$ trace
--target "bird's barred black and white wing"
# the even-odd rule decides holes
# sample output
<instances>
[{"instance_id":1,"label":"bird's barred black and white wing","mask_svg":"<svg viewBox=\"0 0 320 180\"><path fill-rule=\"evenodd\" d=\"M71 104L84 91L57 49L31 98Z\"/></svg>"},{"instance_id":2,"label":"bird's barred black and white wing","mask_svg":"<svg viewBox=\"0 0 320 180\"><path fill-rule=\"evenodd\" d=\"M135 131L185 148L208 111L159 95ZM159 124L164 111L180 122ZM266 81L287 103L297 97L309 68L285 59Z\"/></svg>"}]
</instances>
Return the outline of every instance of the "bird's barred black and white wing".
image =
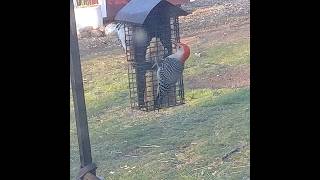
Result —
<instances>
[{"instance_id":1,"label":"bird's barred black and white wing","mask_svg":"<svg viewBox=\"0 0 320 180\"><path fill-rule=\"evenodd\" d=\"M175 84L180 77L182 73L183 69L183 65L181 62L174 58L165 58L159 67L158 74L159 80L166 82L168 84Z\"/></svg>"},{"instance_id":2,"label":"bird's barred black and white wing","mask_svg":"<svg viewBox=\"0 0 320 180\"><path fill-rule=\"evenodd\" d=\"M184 68L183 64L178 60L174 58L170 58L168 57L163 60L163 61L159 66L157 73L158 81L158 88L157 97L158 103L162 104L161 103L163 98L168 92L170 88L174 86L181 76Z\"/></svg>"}]
</instances>

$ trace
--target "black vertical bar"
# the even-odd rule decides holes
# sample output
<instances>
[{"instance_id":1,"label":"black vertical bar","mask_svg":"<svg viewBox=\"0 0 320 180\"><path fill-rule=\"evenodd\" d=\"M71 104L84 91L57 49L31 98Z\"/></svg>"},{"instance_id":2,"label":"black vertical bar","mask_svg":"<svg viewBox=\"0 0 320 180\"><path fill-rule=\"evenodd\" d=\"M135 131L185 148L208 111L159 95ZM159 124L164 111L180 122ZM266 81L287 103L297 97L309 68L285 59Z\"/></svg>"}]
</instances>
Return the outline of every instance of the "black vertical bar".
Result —
<instances>
[{"instance_id":1,"label":"black vertical bar","mask_svg":"<svg viewBox=\"0 0 320 180\"><path fill-rule=\"evenodd\" d=\"M146 80L145 76L146 72L146 50L148 45L147 42L139 40L138 41L139 36L137 35L137 31L140 30L144 30L144 27L142 27L138 26L140 27L135 27L133 30L133 37L134 53L134 57L136 65L136 80L137 86L138 104L139 108L145 106L144 95L146 88Z\"/></svg>"},{"instance_id":2,"label":"black vertical bar","mask_svg":"<svg viewBox=\"0 0 320 180\"><path fill-rule=\"evenodd\" d=\"M73 0L70 0L70 69L72 87L72 91L74 104L75 117L76 121L77 133L79 148L81 168L86 166L92 164L91 149L88 128L87 115L86 110L83 85L81 67L78 40L77 36L75 18L74 11ZM96 172L91 172L94 174Z\"/></svg>"}]
</instances>

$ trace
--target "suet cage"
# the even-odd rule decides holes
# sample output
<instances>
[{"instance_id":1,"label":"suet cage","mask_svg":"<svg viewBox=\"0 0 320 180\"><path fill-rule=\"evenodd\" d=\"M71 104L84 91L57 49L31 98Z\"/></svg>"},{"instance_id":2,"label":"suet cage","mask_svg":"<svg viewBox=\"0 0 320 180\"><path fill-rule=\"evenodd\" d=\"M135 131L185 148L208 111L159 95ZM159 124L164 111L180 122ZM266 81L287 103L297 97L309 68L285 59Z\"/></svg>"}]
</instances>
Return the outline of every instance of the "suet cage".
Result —
<instances>
[{"instance_id":1,"label":"suet cage","mask_svg":"<svg viewBox=\"0 0 320 180\"><path fill-rule=\"evenodd\" d=\"M163 59L169 55L176 52L176 43L180 42L179 25L179 16L184 16L188 14L180 8L164 0L150 0L146 1L142 0L132 0L122 8L117 14L115 18L116 22L121 23L125 34L125 51L128 64L128 73L130 100L131 108L147 111L151 111L155 110L184 104L184 94L183 75L178 81L175 86L171 87L160 106L155 105L157 94L158 83L157 78L157 66L154 66L156 62L160 64Z\"/></svg>"}]
</instances>

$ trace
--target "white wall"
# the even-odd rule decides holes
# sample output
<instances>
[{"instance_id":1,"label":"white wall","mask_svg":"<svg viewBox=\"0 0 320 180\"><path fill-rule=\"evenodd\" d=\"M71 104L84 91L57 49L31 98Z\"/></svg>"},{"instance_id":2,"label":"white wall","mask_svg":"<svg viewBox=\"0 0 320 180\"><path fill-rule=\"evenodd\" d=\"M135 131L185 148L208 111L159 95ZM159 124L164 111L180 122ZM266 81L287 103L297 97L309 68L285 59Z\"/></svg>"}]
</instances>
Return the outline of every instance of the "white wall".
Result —
<instances>
[{"instance_id":1,"label":"white wall","mask_svg":"<svg viewBox=\"0 0 320 180\"><path fill-rule=\"evenodd\" d=\"M98 1L101 6L102 17L107 17L106 2L106 0L100 0Z\"/></svg>"},{"instance_id":2,"label":"white wall","mask_svg":"<svg viewBox=\"0 0 320 180\"><path fill-rule=\"evenodd\" d=\"M94 29L103 26L103 22L101 10L100 5L96 6L95 6L83 8L75 8L75 13L76 25L78 30L88 26L92 26Z\"/></svg>"},{"instance_id":3,"label":"white wall","mask_svg":"<svg viewBox=\"0 0 320 180\"><path fill-rule=\"evenodd\" d=\"M103 19L105 17L107 17L106 2L108 0L98 0L99 5L101 5L101 11ZM73 0L74 4L74 7L78 6L77 5L77 1L75 0Z\"/></svg>"}]
</instances>

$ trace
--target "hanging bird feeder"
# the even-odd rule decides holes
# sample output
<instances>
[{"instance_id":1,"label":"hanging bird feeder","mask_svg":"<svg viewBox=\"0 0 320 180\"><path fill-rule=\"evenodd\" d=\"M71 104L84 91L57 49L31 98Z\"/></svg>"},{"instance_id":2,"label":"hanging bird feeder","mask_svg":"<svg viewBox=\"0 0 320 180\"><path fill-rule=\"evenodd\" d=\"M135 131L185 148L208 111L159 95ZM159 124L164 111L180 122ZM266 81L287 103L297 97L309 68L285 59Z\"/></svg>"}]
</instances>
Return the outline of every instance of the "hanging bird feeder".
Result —
<instances>
[{"instance_id":1,"label":"hanging bird feeder","mask_svg":"<svg viewBox=\"0 0 320 180\"><path fill-rule=\"evenodd\" d=\"M153 66L156 62L161 63L161 60L176 51L175 43L180 42L179 29L179 16L187 16L187 12L165 0L131 0L119 10L114 19L116 23L121 23L125 33L125 49L128 65L128 72L130 99L131 108L147 111L159 109L159 106L155 105L158 84L156 70ZM161 107L170 107L184 104L184 96L183 75L176 84L176 86L171 88L169 92L166 96Z\"/></svg>"}]
</instances>

